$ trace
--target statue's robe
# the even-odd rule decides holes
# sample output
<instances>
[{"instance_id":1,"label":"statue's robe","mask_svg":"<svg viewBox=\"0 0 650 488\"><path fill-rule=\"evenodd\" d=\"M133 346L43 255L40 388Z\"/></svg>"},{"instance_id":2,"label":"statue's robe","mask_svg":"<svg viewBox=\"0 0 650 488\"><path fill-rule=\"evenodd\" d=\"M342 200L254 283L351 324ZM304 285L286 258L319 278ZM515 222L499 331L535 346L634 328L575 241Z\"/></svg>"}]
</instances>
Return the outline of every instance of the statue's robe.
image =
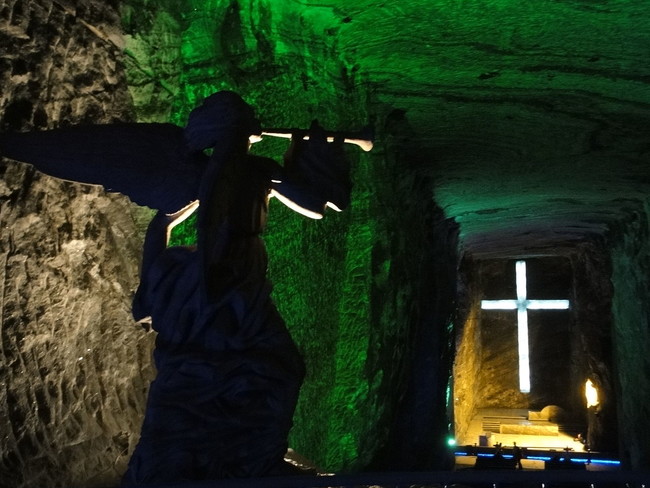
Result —
<instances>
[{"instance_id":1,"label":"statue's robe","mask_svg":"<svg viewBox=\"0 0 650 488\"><path fill-rule=\"evenodd\" d=\"M134 304L136 319L149 315L158 334L154 356L158 373L151 387L140 441L133 456L125 480L127 484L277 475L290 473L283 459L287 446L287 438L304 373L303 361L270 297L271 287L266 277L267 257L260 235L266 220L268 194L276 162L264 158L242 155L213 164L222 166L206 176L199 218L199 239L197 248L171 247L160 252L144 272ZM146 241L161 239L154 219ZM145 242L145 263L151 246Z\"/></svg>"}]
</instances>

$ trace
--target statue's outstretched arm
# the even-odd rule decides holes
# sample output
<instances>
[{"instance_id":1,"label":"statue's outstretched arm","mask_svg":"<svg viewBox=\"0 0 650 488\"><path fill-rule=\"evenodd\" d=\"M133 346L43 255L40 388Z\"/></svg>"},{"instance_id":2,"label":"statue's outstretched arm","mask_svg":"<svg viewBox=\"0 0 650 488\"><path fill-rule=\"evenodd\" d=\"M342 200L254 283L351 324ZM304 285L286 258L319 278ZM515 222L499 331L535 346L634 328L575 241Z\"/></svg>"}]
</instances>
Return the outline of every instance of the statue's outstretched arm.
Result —
<instances>
[{"instance_id":1,"label":"statue's outstretched arm","mask_svg":"<svg viewBox=\"0 0 650 488\"><path fill-rule=\"evenodd\" d=\"M171 213L186 205L196 198L201 174L207 157L201 153L188 151L183 129L172 124L117 123L113 124L77 126L50 130L0 134L0 155L15 160L33 165L36 169L48 175L65 180L88 184L101 185L107 190L122 193L138 204Z\"/></svg>"},{"instance_id":2,"label":"statue's outstretched arm","mask_svg":"<svg viewBox=\"0 0 650 488\"><path fill-rule=\"evenodd\" d=\"M146 304L148 301L142 299L141 295L146 292L149 272L157 258L164 252L168 244L172 229L190 216L195 211L199 204L198 200L196 200L174 214L167 214L159 211L151 221L147 229L143 246L143 250L140 277L140 285L133 303L133 314L137 320L141 320L150 314Z\"/></svg>"}]
</instances>

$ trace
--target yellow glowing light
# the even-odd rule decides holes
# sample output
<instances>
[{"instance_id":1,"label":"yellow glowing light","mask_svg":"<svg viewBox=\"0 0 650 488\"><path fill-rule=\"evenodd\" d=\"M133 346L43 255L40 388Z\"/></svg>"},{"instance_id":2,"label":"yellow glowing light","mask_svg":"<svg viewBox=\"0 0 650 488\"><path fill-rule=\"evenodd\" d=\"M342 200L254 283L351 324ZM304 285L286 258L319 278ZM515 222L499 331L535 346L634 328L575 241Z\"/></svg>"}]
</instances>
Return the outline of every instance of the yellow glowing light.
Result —
<instances>
[{"instance_id":1,"label":"yellow glowing light","mask_svg":"<svg viewBox=\"0 0 650 488\"><path fill-rule=\"evenodd\" d=\"M587 379L585 386L585 395L588 408L594 406L594 407L599 405L598 394L598 390L590 379Z\"/></svg>"}]
</instances>

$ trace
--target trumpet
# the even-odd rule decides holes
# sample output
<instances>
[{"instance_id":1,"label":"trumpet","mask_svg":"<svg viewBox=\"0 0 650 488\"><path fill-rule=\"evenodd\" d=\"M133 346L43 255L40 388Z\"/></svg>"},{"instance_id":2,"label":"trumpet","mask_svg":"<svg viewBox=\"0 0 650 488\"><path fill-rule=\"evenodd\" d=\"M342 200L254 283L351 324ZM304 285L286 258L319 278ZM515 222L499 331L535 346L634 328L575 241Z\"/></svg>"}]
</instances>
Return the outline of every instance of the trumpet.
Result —
<instances>
[{"instance_id":1,"label":"trumpet","mask_svg":"<svg viewBox=\"0 0 650 488\"><path fill-rule=\"evenodd\" d=\"M367 152L373 148L373 141L374 137L372 128L369 125L358 131L324 131L328 142L332 142L336 139L341 139L346 143L355 145ZM310 136L308 130L291 128L267 128L262 130L261 134L251 135L249 139L251 143L259 142L264 136L291 139L294 134L304 133L303 140L309 140Z\"/></svg>"}]
</instances>

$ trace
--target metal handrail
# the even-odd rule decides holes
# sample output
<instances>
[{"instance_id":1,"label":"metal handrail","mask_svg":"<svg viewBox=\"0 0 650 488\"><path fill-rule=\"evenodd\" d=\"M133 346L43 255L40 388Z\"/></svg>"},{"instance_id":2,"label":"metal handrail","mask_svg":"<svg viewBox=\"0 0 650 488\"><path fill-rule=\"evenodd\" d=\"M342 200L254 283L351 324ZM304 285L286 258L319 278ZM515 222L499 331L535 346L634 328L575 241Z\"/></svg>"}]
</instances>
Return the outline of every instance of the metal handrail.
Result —
<instances>
[{"instance_id":1,"label":"metal handrail","mask_svg":"<svg viewBox=\"0 0 650 488\"><path fill-rule=\"evenodd\" d=\"M505 470L468 470L457 471L417 472L393 472L371 473L325 476L302 476L220 480L215 481L188 482L175 484L146 485L151 488L157 487L164 488L328 488L338 487L345 488L375 487L406 488L415 485L423 487L445 487L455 484L479 484L483 486L489 484L496 488L503 484L515 483L543 487L560 483L582 483L589 487L595 488L610 486L614 483L623 488L644 488L650 486L650 471L581 471L545 470L527 471Z\"/></svg>"}]
</instances>

